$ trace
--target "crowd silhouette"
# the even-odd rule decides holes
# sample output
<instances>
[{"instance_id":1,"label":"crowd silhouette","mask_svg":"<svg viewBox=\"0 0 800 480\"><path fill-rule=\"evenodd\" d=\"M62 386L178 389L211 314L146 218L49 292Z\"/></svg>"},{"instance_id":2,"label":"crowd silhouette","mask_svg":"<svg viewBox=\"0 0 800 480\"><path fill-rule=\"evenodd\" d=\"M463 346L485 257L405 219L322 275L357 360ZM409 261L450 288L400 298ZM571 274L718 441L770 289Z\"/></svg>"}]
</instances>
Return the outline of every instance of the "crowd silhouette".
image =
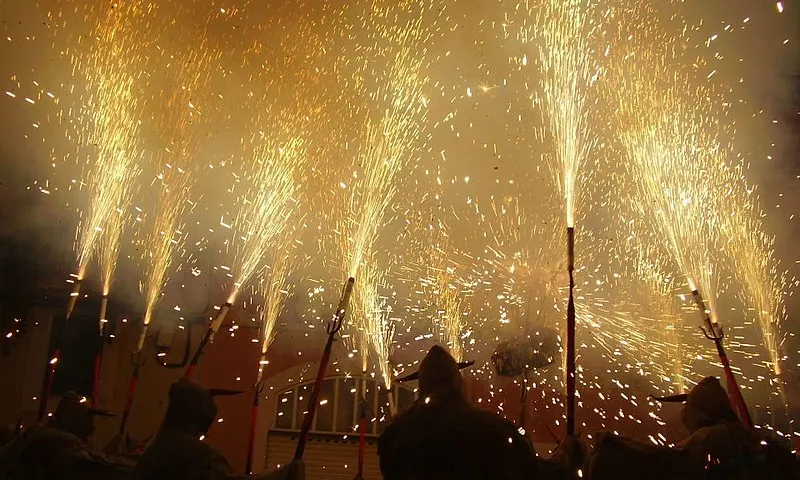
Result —
<instances>
[{"instance_id":1,"label":"crowd silhouette","mask_svg":"<svg viewBox=\"0 0 800 480\"><path fill-rule=\"evenodd\" d=\"M664 402L683 402L681 418L690 436L672 449L601 432L594 435L595 445L591 452L580 438L566 437L549 459L537 454L525 432L496 414L469 404L460 370L472 362L457 363L444 347L432 347L422 361L418 372L398 381L419 380L417 401L393 418L377 440L381 475L386 480L580 479L603 480L669 479L784 480L800 479L800 460L775 439L760 436L740 421L721 382L715 377L704 378L688 393L655 399ZM53 415L43 424L24 429L8 427L0 431L0 480L88 479L173 480L220 480L224 479L301 480L307 477L302 460L292 462L275 471L251 475L238 474L218 450L202 440L217 418L216 396L241 393L210 388L183 377L169 388L167 410L157 433L143 451L100 453L88 447L96 416L112 414L92 408L88 399L71 392L62 397Z\"/></svg>"}]
</instances>

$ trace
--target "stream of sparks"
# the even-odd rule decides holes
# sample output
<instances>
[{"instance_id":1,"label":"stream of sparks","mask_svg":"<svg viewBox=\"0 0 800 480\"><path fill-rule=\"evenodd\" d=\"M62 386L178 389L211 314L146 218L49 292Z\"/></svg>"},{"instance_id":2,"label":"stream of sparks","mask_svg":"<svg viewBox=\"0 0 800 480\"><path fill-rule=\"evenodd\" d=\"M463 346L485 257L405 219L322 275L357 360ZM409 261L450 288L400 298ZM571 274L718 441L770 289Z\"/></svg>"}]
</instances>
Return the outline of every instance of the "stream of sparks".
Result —
<instances>
[{"instance_id":1,"label":"stream of sparks","mask_svg":"<svg viewBox=\"0 0 800 480\"><path fill-rule=\"evenodd\" d=\"M294 268L294 258L288 248L276 248L269 272L261 279L261 288L263 303L260 311L261 323L261 358L258 371L257 383L261 381L266 361L266 355L275 337L275 327L283 307L290 288L289 281L289 276Z\"/></svg>"},{"instance_id":2,"label":"stream of sparks","mask_svg":"<svg viewBox=\"0 0 800 480\"><path fill-rule=\"evenodd\" d=\"M89 199L88 214L81 221L77 247L78 253L78 280L82 280L94 254L102 250L103 278L103 289L108 290L113 275L119 249L122 222L114 218L120 210L126 210L131 192L130 188L138 174L138 112L139 102L134 92L138 67L142 58L135 54L138 40L134 23L143 14L136 7L125 6L125 15L109 13L101 21L96 31L97 43L84 64L78 59L75 67L87 70L87 78L92 95L89 101L93 108L90 121L93 126L92 142L98 146L95 162L88 168L84 182L88 185ZM103 236L117 237L100 240ZM102 246L98 245L102 241L106 243Z\"/></svg>"},{"instance_id":3,"label":"stream of sparks","mask_svg":"<svg viewBox=\"0 0 800 480\"><path fill-rule=\"evenodd\" d=\"M575 227L575 207L580 181L581 171L586 159L596 140L588 128L587 113L587 93L598 77L599 71L594 64L589 40L593 26L589 23L593 2L585 0L549 0L534 12L529 2L524 2L530 18L537 18L532 29L530 23L526 22L520 34L521 40L526 43L537 37L538 42L544 110L549 131L556 149L556 155L549 157L554 177L564 201L567 227Z\"/></svg>"},{"instance_id":4,"label":"stream of sparks","mask_svg":"<svg viewBox=\"0 0 800 480\"><path fill-rule=\"evenodd\" d=\"M718 146L708 140L707 124L702 112L694 111L683 97L688 88L676 80L661 84L643 75L638 82L630 86L633 90L633 102L629 97L621 101L621 111L626 112L621 132L621 138L629 159L628 165L632 177L636 179L638 198L636 205L642 209L643 218L651 218L653 231L666 243L672 257L688 281L690 290L699 289L708 303L712 321L717 322L717 293L712 253L718 250L719 230L714 226L718 224L721 198L718 192L724 191L724 185L729 179L717 153ZM653 65L640 65L646 73Z\"/></svg>"},{"instance_id":5,"label":"stream of sparks","mask_svg":"<svg viewBox=\"0 0 800 480\"><path fill-rule=\"evenodd\" d=\"M174 259L176 250L182 246L185 236L182 231L181 223L188 203L188 195L190 183L190 179L188 174L175 168L168 168L160 177L161 192L151 231L146 241L144 280L140 286L145 299L144 331L150 323L168 279L168 273Z\"/></svg>"},{"instance_id":6,"label":"stream of sparks","mask_svg":"<svg viewBox=\"0 0 800 480\"><path fill-rule=\"evenodd\" d=\"M364 132L355 161L354 170L360 165L361 173L354 172L349 190L348 209L338 228L347 237L342 239L343 258L350 277L356 278L354 298L361 322L356 325L358 341L365 363L370 349L376 354L378 367L388 387L390 380L388 363L394 329L390 322L387 311L378 293L378 284L386 275L375 262L374 246L381 228L385 223L387 210L397 194L400 175L414 159L426 112L422 91L426 81L423 75L425 60L419 50L425 35L422 23L425 6L415 11L407 22L400 22L398 9L391 6L392 2L375 2L364 23L372 29L366 35L375 40L375 44L363 49L359 75L374 75L386 79L371 90L358 93L369 100ZM371 60L379 58L387 62L387 70L382 76L368 70Z\"/></svg>"}]
</instances>

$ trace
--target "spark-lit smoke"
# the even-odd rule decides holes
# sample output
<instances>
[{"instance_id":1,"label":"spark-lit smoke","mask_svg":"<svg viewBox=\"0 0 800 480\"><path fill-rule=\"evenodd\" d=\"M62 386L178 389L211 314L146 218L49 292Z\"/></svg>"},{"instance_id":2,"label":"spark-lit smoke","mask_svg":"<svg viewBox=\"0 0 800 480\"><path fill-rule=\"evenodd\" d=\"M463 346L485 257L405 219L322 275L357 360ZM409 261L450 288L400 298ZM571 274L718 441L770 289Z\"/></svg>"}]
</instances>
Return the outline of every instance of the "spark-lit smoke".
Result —
<instances>
[{"instance_id":1,"label":"spark-lit smoke","mask_svg":"<svg viewBox=\"0 0 800 480\"><path fill-rule=\"evenodd\" d=\"M154 217L150 225L150 232L145 242L144 269L144 277L140 285L140 289L145 299L145 312L143 321L146 329L152 320L156 308L168 279L169 272L175 259L176 251L180 251L185 239L183 221L186 210L190 205L188 196L190 191L191 181L190 174L175 167L171 167L160 173L155 183L159 185L160 191L159 199Z\"/></svg>"},{"instance_id":2,"label":"spark-lit smoke","mask_svg":"<svg viewBox=\"0 0 800 480\"><path fill-rule=\"evenodd\" d=\"M588 92L596 81L600 72L594 60L591 38L598 26L593 24L594 4L591 0L548 0L541 6L533 7L532 2L524 2L523 12L528 15L519 34L520 41L526 43L536 40L538 44L542 97L546 120L556 153L549 158L553 174L564 201L567 227L575 227L575 211L584 165L590 152L597 141L590 129L588 119ZM523 64L527 64L527 59L523 59Z\"/></svg>"},{"instance_id":3,"label":"spark-lit smoke","mask_svg":"<svg viewBox=\"0 0 800 480\"><path fill-rule=\"evenodd\" d=\"M731 188L738 194L728 205L732 210L721 218L721 229L727 241L724 247L732 257L734 274L744 287L736 291L745 308L745 317L749 319L755 318L762 336L762 341L769 357L769 366L777 376L782 372L781 361L785 359L781 352L784 339L781 325L787 319L783 299L787 284L785 272L779 271L774 249L774 237L766 233L761 219L760 202L754 190L748 189L742 180L738 185L732 183Z\"/></svg>"},{"instance_id":4,"label":"spark-lit smoke","mask_svg":"<svg viewBox=\"0 0 800 480\"><path fill-rule=\"evenodd\" d=\"M263 255L273 241L284 230L294 206L294 197L297 187L294 176L296 171L301 168L306 152L306 141L301 137L291 137L284 142L271 138L272 133L265 133L265 138L256 140L256 145L252 153L254 164L254 170L251 175L252 184L247 195L240 198L240 209L234 222L235 237L233 241L238 247L234 262L234 286L228 299L230 303L234 302L240 289L263 267Z\"/></svg>"},{"instance_id":5,"label":"spark-lit smoke","mask_svg":"<svg viewBox=\"0 0 800 480\"><path fill-rule=\"evenodd\" d=\"M85 125L91 125L89 137L97 147L96 158L84 169L89 198L88 213L82 218L77 246L78 254L78 280L82 279L103 235L119 236L122 223L111 218L119 210L125 211L139 171L137 164L140 150L139 139L140 124L138 117L141 104L135 92L142 59L136 52L140 40L137 28L145 13L135 6L128 5L123 8L124 12L106 12L95 31L96 43L86 59L76 57L75 68L85 68L91 96L89 100L91 110ZM112 239L107 241L104 251L109 256L103 259L105 274L112 274L116 261L118 242Z\"/></svg>"},{"instance_id":6,"label":"spark-lit smoke","mask_svg":"<svg viewBox=\"0 0 800 480\"><path fill-rule=\"evenodd\" d=\"M362 371L367 371L369 367L369 359L371 355L375 356L375 364L387 389L391 386L392 378L392 368L390 364L390 356L394 348L395 324L396 320L391 317L392 310L387 297L381 294L380 289L385 288L385 274L378 269L373 267L376 263L371 261L365 263L359 270L354 289L354 303L353 316L357 342L360 347L362 362Z\"/></svg>"},{"instance_id":7,"label":"spark-lit smoke","mask_svg":"<svg viewBox=\"0 0 800 480\"><path fill-rule=\"evenodd\" d=\"M433 247L430 262L426 262L428 273L420 279L428 298L428 302L433 308L434 312L431 317L434 334L438 336L440 343L447 346L452 356L458 361L464 361L464 346L462 340L464 333L465 310L462 287L454 262L449 259L455 257L455 252L450 248L447 236L444 230L446 227L442 225L439 231L438 240Z\"/></svg>"},{"instance_id":8,"label":"spark-lit smoke","mask_svg":"<svg viewBox=\"0 0 800 480\"><path fill-rule=\"evenodd\" d=\"M261 359L259 363L257 382L261 380L266 362L266 355L275 337L275 327L281 312L285 304L285 299L289 294L289 276L294 269L295 256L284 240L281 244L283 248L279 247L275 249L270 267L261 280L260 290L262 294L262 305L260 311L260 331Z\"/></svg>"},{"instance_id":9,"label":"spark-lit smoke","mask_svg":"<svg viewBox=\"0 0 800 480\"><path fill-rule=\"evenodd\" d=\"M371 347L387 386L390 380L388 367L390 346L393 329L389 324L387 309L377 292L377 282L381 282L386 274L375 263L375 243L383 226L387 223L387 209L396 197L402 174L407 172L419 151L419 144L426 112L423 90L425 83L425 56L420 52L426 36L422 21L427 6L416 7L410 11L411 18L403 23L398 23L404 13L390 2L376 2L365 18L366 37L376 43L360 49L358 76L367 78L377 73L372 69L377 61L385 62L386 72L381 75L386 80L371 88L360 83L355 94L368 100L361 113L364 124L357 155L354 161L352 177L341 182L348 195L347 209L343 213L338 229L343 238L339 240L345 268L351 277L356 277L355 302L365 321L372 324L360 326L360 350L364 356Z\"/></svg>"}]
</instances>

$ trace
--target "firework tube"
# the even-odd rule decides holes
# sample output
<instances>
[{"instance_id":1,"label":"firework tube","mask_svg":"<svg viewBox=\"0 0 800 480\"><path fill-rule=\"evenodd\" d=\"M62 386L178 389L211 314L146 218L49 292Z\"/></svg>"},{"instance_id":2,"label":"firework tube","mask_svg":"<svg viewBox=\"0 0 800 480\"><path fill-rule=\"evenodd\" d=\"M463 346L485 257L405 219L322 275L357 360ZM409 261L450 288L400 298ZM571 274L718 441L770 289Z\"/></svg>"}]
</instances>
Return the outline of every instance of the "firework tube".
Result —
<instances>
[{"instance_id":1,"label":"firework tube","mask_svg":"<svg viewBox=\"0 0 800 480\"><path fill-rule=\"evenodd\" d=\"M77 278L74 283L73 289L68 300L67 308L66 313L66 319L69 320L76 304L78 298L80 294L81 286L83 279L81 278Z\"/></svg>"},{"instance_id":2,"label":"firework tube","mask_svg":"<svg viewBox=\"0 0 800 480\"><path fill-rule=\"evenodd\" d=\"M98 329L98 340L97 351L94 358L94 372L92 394L92 408L97 408L98 404L100 380L101 376L102 361L104 342L104 328L107 321L106 317L108 301L108 295L104 294L101 299L100 311Z\"/></svg>"},{"instance_id":3,"label":"firework tube","mask_svg":"<svg viewBox=\"0 0 800 480\"><path fill-rule=\"evenodd\" d=\"M199 362L208 344L213 342L213 340L217 331L221 326L226 316L232 305L232 302L226 302L221 308L214 320L211 323L200 343L184 375L187 378L192 378Z\"/></svg>"},{"instance_id":4,"label":"firework tube","mask_svg":"<svg viewBox=\"0 0 800 480\"><path fill-rule=\"evenodd\" d=\"M308 407L305 413L300 435L294 456L295 461L302 459L307 441L308 434L311 428L317 405L317 401L322 381L325 375L327 365L329 361L333 343L336 334L341 328L349 303L350 298L353 290L355 279L350 277L345 284L339 304L335 313L327 328L328 338L320 360L319 370L309 400Z\"/></svg>"},{"instance_id":5,"label":"firework tube","mask_svg":"<svg viewBox=\"0 0 800 480\"><path fill-rule=\"evenodd\" d=\"M568 264L567 266L569 277L569 296L567 310L567 326L566 377L567 387L566 424L567 435L574 435L575 429L575 408L576 386L575 341L575 317L574 294L574 227L567 227Z\"/></svg>"},{"instance_id":6,"label":"firework tube","mask_svg":"<svg viewBox=\"0 0 800 480\"><path fill-rule=\"evenodd\" d=\"M709 330L706 334L706 337L714 341L721 364L725 373L728 392L731 402L735 407L739 414L740 418L747 428L752 429L753 425L751 417L743 397L730 366L722 341L723 337L718 327L712 322L699 291L695 288L692 292L693 297L704 318L705 327Z\"/></svg>"},{"instance_id":7,"label":"firework tube","mask_svg":"<svg viewBox=\"0 0 800 480\"><path fill-rule=\"evenodd\" d=\"M362 396L360 408L359 427L359 438L358 461L358 468L354 480L363 480L363 468L365 455L366 435L366 399Z\"/></svg>"}]
</instances>

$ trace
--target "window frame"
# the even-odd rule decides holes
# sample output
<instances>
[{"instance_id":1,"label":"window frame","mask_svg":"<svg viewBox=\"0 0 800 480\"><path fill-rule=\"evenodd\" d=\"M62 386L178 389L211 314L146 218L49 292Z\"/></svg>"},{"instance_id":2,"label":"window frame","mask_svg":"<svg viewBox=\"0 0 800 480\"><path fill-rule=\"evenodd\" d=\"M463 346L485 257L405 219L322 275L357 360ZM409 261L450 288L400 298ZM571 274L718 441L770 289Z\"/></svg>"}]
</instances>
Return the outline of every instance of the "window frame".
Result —
<instances>
[{"instance_id":1,"label":"window frame","mask_svg":"<svg viewBox=\"0 0 800 480\"><path fill-rule=\"evenodd\" d=\"M381 430L380 411L379 398L380 400L381 381L369 376L333 375L324 378L322 382L333 381L332 416L331 430L319 430L317 424L319 415L315 415L310 433L321 435L351 435L358 434L358 430L341 431L337 430L340 396L343 388L342 384L344 380L355 380L356 391L353 395L359 400L365 390L369 390L367 382L372 382L369 401L371 401L376 417L367 419L370 425L365 435L373 437L378 436ZM270 432L291 433L299 433L301 428L302 410L307 407L307 399L299 400L299 393L302 388L308 386L313 387L314 380L299 383L276 393L274 398L279 399L290 392L292 397L291 428L280 428L275 426L278 420L278 415L281 404L279 400L275 402L275 407L270 424ZM411 393L411 398L416 398L416 389L400 384L393 384L391 388L391 398L399 410L407 405L400 405L400 389L406 390ZM359 418L359 401L354 401L352 415L354 420ZM346 394L350 394L349 390Z\"/></svg>"}]
</instances>

